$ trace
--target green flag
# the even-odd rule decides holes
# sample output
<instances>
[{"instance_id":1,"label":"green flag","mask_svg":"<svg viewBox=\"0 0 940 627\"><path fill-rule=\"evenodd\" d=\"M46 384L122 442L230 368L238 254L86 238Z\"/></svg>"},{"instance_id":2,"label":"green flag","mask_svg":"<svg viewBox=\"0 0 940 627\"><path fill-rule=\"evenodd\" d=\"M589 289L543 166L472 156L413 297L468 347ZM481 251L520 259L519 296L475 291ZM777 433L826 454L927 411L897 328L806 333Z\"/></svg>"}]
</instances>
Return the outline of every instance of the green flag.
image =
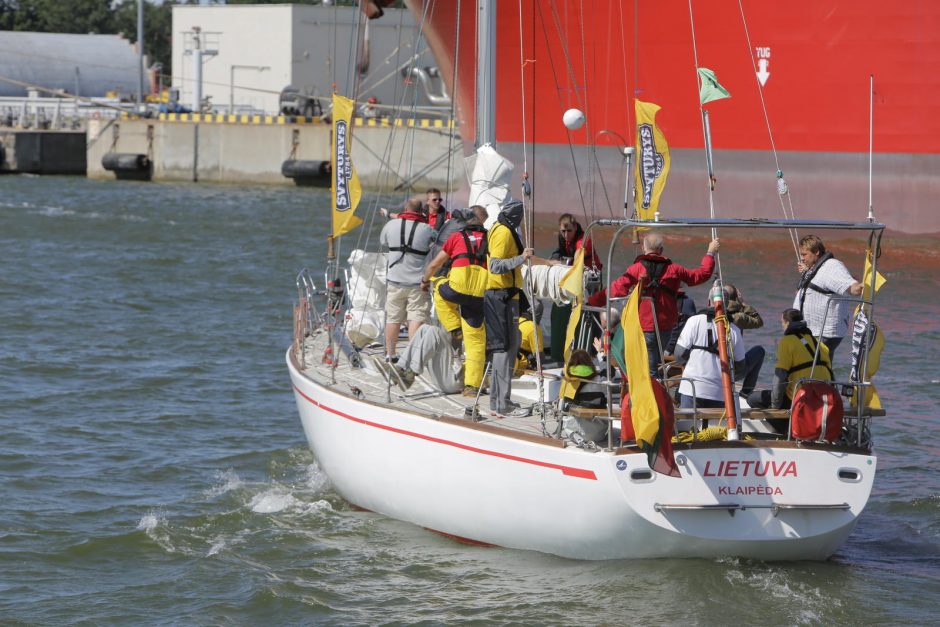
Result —
<instances>
[{"instance_id":1,"label":"green flag","mask_svg":"<svg viewBox=\"0 0 940 627\"><path fill-rule=\"evenodd\" d=\"M701 84L700 89L700 101L702 105L715 100L731 97L730 93L718 82L714 71L706 68L698 68L697 70Z\"/></svg>"}]
</instances>

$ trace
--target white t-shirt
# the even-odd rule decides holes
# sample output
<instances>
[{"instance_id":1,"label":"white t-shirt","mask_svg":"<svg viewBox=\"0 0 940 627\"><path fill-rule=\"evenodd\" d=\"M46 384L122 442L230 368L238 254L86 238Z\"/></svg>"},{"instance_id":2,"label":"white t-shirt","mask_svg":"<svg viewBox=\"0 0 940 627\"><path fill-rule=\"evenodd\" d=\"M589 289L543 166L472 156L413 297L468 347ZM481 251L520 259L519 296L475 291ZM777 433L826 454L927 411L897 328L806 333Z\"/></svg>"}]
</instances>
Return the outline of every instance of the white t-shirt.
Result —
<instances>
[{"instance_id":1,"label":"white t-shirt","mask_svg":"<svg viewBox=\"0 0 940 627\"><path fill-rule=\"evenodd\" d=\"M694 380L694 395L698 398L720 401L724 399L721 378L720 360L717 354L698 349L692 349L683 373L683 378ZM677 341L676 354L694 346L709 346L708 330L711 330L712 341L717 351L718 331L714 322L709 323L706 314L698 314L688 319ZM745 351L741 330L735 325L729 322L732 336L731 349L731 361L744 361ZM687 380L680 382L679 393L693 397L693 383Z\"/></svg>"}]
</instances>

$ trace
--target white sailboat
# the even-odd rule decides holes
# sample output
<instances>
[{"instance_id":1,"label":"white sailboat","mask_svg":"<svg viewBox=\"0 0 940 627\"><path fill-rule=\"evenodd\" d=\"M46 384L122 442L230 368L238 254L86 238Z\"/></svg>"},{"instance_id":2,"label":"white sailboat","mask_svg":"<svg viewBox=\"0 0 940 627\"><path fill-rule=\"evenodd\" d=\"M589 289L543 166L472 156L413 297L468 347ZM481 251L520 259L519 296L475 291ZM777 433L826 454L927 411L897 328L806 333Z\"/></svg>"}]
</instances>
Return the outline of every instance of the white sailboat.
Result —
<instances>
[{"instance_id":1,"label":"white sailboat","mask_svg":"<svg viewBox=\"0 0 940 627\"><path fill-rule=\"evenodd\" d=\"M868 502L877 468L870 432L871 417L884 412L862 406L846 408L842 431L834 441L794 439L767 427L767 419L789 419L788 410L675 410L679 423L690 429L690 441L673 444L678 477L652 471L647 454L634 442L620 443L621 412L610 393L606 409L590 412L591 419L610 422L607 441L594 445L563 426L579 413L556 404L558 386L535 384L540 375L513 382L518 401L537 401L532 417L481 418L476 408L487 401L442 393L424 376L400 392L365 357L382 349L356 348L343 333L342 299L334 298L321 313L317 305L320 294L306 270L299 275L294 340L286 358L303 429L314 456L338 493L353 505L468 542L543 552L575 559L736 556L766 560L826 559L846 540ZM638 227L657 229L836 229L869 232L876 252L884 226L872 220L856 223L782 220L761 222L717 218L702 220L599 220L587 230L611 229L615 246L621 232ZM704 420L718 420L727 414L737 419L728 426L741 438L704 441L698 432ZM871 296L861 304L871 320L877 271L866 274ZM871 384L866 375L859 381L838 381L853 392L866 392ZM860 361L867 364L867 346L861 346Z\"/></svg>"}]
</instances>

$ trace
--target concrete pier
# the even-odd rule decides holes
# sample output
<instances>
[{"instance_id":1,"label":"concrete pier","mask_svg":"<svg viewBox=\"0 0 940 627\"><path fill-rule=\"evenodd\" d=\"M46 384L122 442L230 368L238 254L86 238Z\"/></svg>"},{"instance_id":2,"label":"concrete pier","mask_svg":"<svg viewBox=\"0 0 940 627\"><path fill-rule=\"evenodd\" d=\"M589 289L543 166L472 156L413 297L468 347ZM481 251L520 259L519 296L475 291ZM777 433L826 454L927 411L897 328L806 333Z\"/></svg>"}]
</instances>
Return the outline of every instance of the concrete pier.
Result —
<instances>
[{"instance_id":1,"label":"concrete pier","mask_svg":"<svg viewBox=\"0 0 940 627\"><path fill-rule=\"evenodd\" d=\"M115 173L103 169L102 158L109 153L133 153L146 155L152 164L151 180L278 184L295 185L294 181L281 174L281 167L285 160L328 161L331 125L306 119L277 116L251 116L180 114L163 114L160 119L142 119L90 120L88 125L87 174L89 178L115 178ZM395 121L359 118L354 120L352 160L364 188L371 191L389 191L459 186L464 177L462 143L453 137L449 123L441 120Z\"/></svg>"}]
</instances>

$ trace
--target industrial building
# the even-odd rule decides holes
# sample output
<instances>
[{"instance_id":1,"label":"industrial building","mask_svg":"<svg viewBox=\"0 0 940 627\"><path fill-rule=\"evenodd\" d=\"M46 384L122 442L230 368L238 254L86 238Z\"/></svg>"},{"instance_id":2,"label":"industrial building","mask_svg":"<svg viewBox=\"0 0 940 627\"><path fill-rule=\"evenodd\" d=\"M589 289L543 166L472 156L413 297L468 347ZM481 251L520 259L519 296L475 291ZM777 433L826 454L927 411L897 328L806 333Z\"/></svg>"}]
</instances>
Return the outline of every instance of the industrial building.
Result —
<instances>
[{"instance_id":1,"label":"industrial building","mask_svg":"<svg viewBox=\"0 0 940 627\"><path fill-rule=\"evenodd\" d=\"M281 113L280 95L287 85L326 104L335 85L338 92L351 96L355 84L360 102L372 97L387 106L404 103L449 109L450 100L434 70L435 61L408 10L387 9L383 19L369 22L357 7L320 6L286 4L278 5L175 5L172 14L172 85L179 90L179 101L190 110L235 113ZM413 81L403 81L402 70L415 65Z\"/></svg>"},{"instance_id":2,"label":"industrial building","mask_svg":"<svg viewBox=\"0 0 940 627\"><path fill-rule=\"evenodd\" d=\"M0 77L13 80L0 80L0 97L22 98L30 95L26 84L86 97L105 97L109 92L136 97L139 87L140 73L139 69L140 59L135 45L118 35L41 33L35 32L0 31Z\"/></svg>"}]
</instances>

